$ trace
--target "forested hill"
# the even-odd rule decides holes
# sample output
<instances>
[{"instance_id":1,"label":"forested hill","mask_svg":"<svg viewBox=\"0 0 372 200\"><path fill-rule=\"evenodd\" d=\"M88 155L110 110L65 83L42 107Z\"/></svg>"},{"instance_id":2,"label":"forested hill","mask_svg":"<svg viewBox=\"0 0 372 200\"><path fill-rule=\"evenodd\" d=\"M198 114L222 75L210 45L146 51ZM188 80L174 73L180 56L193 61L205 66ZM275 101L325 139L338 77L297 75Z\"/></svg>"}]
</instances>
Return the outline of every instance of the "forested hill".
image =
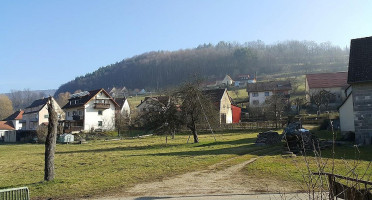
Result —
<instances>
[{"instance_id":1,"label":"forested hill","mask_svg":"<svg viewBox=\"0 0 372 200\"><path fill-rule=\"evenodd\" d=\"M98 88L110 88L114 86L120 87L125 86L129 89L141 88L150 89L162 88L179 84L192 76L196 74L207 79L222 78L226 73L233 77L239 74L253 74L257 72L258 76L263 75L290 73L302 74L319 71L341 71L347 69L347 65L349 49L343 48L327 43L317 43L309 41L288 41L267 45L261 41L255 41L242 44L234 43L220 42L216 45L208 44L201 45L196 48L192 49L173 51L161 51L145 53L101 68L91 73L78 77L71 81L60 86L55 94L57 95L62 92L73 92L77 90L90 90Z\"/></svg>"}]
</instances>

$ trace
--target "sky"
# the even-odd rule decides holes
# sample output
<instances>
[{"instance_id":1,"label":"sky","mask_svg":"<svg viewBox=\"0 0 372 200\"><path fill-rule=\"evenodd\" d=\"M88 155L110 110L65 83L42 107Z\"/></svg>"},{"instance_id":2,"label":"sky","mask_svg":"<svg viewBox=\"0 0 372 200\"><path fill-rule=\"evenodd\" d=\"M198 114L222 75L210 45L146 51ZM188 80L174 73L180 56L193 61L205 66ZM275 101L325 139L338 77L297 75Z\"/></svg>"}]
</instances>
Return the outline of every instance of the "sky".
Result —
<instances>
[{"instance_id":1,"label":"sky","mask_svg":"<svg viewBox=\"0 0 372 200\"><path fill-rule=\"evenodd\" d=\"M350 39L372 36L372 1L328 0L303 0L299 1L289 0L136 0L65 0L61 1L53 0L16 0L0 0L0 93L26 89L36 90L47 89L57 89L60 85L99 68L149 51L186 49L196 47L200 44L209 43L216 44L220 41L244 43L250 41L260 40L268 44L272 44L287 40L305 40L319 42L330 42L343 48L350 45Z\"/></svg>"}]
</instances>

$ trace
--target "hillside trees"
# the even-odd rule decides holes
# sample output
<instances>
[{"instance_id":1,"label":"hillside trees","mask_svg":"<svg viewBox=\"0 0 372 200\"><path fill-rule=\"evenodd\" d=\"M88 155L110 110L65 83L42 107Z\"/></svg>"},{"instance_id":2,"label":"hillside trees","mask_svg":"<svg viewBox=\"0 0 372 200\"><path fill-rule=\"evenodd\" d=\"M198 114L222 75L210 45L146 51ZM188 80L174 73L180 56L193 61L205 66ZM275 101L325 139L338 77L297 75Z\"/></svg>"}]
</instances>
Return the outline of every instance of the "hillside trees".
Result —
<instances>
[{"instance_id":1,"label":"hillside trees","mask_svg":"<svg viewBox=\"0 0 372 200\"><path fill-rule=\"evenodd\" d=\"M243 44L236 43L220 42L216 45L208 44L200 45L196 48L192 49L184 49L176 51L157 51L146 53L126 59L99 69L84 76L80 76L75 79L61 86L56 93L68 92L72 93L78 89L85 90L90 90L98 88L108 88L125 86L130 89L140 88L151 89L158 89L172 87L186 81L189 76L193 74L197 74L210 80L221 79L227 74L234 76L238 74L253 74L256 72L260 75L264 74L285 73L305 73L322 70L335 71L347 70L348 50L326 43L317 43L310 41L287 41L269 45L266 44L261 41L254 41Z\"/></svg>"}]
</instances>

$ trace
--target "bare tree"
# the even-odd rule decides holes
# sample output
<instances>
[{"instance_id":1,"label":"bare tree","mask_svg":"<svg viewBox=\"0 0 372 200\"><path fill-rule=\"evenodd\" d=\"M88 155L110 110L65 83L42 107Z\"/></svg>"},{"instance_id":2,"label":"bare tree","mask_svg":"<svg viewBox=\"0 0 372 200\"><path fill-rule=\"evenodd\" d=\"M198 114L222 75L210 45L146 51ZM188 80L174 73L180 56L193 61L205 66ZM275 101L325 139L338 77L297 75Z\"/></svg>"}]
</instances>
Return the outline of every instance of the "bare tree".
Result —
<instances>
[{"instance_id":1,"label":"bare tree","mask_svg":"<svg viewBox=\"0 0 372 200\"><path fill-rule=\"evenodd\" d=\"M0 95L0 120L2 120L9 116L13 113L13 109L12 102L6 95Z\"/></svg>"},{"instance_id":2,"label":"bare tree","mask_svg":"<svg viewBox=\"0 0 372 200\"><path fill-rule=\"evenodd\" d=\"M321 111L321 106L323 105L328 109L329 104L331 101L335 96L336 95L326 90L322 89L322 90L317 91L311 94L310 99L311 103L315 104L317 107L317 114L319 115Z\"/></svg>"},{"instance_id":3,"label":"bare tree","mask_svg":"<svg viewBox=\"0 0 372 200\"><path fill-rule=\"evenodd\" d=\"M198 143L199 142L197 130L197 123L208 123L215 124L218 120L217 121L218 112L215 105L213 103L207 96L203 95L202 91L200 90L199 85L197 81L193 82L189 82L180 87L176 93L176 95L180 101L181 117L182 121L188 129L190 129L193 135L194 143Z\"/></svg>"},{"instance_id":4,"label":"bare tree","mask_svg":"<svg viewBox=\"0 0 372 200\"><path fill-rule=\"evenodd\" d=\"M68 99L69 99L71 94L69 92L65 92L63 93L59 93L57 98L56 100L60 107L62 107L68 103Z\"/></svg>"},{"instance_id":5,"label":"bare tree","mask_svg":"<svg viewBox=\"0 0 372 200\"><path fill-rule=\"evenodd\" d=\"M44 176L44 180L46 181L50 181L54 180L55 173L54 170L54 158L55 154L56 140L58 124L58 118L57 114L55 110L55 104L51 96L50 98L49 96L47 105L48 107L49 120L48 127L48 133L46 138L45 147L45 161Z\"/></svg>"},{"instance_id":6,"label":"bare tree","mask_svg":"<svg viewBox=\"0 0 372 200\"><path fill-rule=\"evenodd\" d=\"M275 94L267 98L267 99L265 103L266 107L266 112L265 112L268 116L269 118L274 120L276 125L276 128L278 128L278 123L281 119L283 115L284 110L286 109L288 105L287 101L289 100L282 95L276 94Z\"/></svg>"}]
</instances>

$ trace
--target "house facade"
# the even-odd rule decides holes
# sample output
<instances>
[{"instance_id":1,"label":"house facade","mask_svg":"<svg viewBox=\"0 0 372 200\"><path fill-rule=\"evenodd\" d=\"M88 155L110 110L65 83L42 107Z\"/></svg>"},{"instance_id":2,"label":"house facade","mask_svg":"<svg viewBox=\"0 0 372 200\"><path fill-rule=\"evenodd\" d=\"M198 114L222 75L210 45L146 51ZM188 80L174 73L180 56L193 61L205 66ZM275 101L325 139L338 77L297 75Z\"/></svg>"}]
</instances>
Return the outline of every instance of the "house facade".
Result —
<instances>
[{"instance_id":1,"label":"house facade","mask_svg":"<svg viewBox=\"0 0 372 200\"><path fill-rule=\"evenodd\" d=\"M330 103L332 103L336 105L338 105L343 102L346 98L345 92L344 91L348 86L347 80L348 72L337 72L335 73L328 73L308 74L306 75L305 84L306 95L306 99L309 103L310 101L311 95L318 92L322 90L325 90L334 94L335 95L333 99L332 99Z\"/></svg>"},{"instance_id":2,"label":"house facade","mask_svg":"<svg viewBox=\"0 0 372 200\"><path fill-rule=\"evenodd\" d=\"M41 99L35 100L31 105L24 109L24 111L21 122L19 123L22 123L22 130L33 131L33 130L37 130L38 126L44 123L48 123L49 121L49 116L47 106L48 98L43 98ZM52 102L59 119L59 120L63 120L64 116L64 112L63 111L55 100L56 99L52 98Z\"/></svg>"},{"instance_id":3,"label":"house facade","mask_svg":"<svg viewBox=\"0 0 372 200\"><path fill-rule=\"evenodd\" d=\"M355 39L351 40L350 51L348 74L348 83L352 86L353 115L355 131L355 142L358 144L367 145L372 144L372 37L363 38Z\"/></svg>"},{"instance_id":4,"label":"house facade","mask_svg":"<svg viewBox=\"0 0 372 200\"><path fill-rule=\"evenodd\" d=\"M115 102L119 105L120 113L124 116L130 117L130 108L129 103L127 99L128 98L122 97L124 98L114 98Z\"/></svg>"},{"instance_id":5,"label":"house facade","mask_svg":"<svg viewBox=\"0 0 372 200\"><path fill-rule=\"evenodd\" d=\"M247 91L249 98L249 105L253 107L257 107L261 106L265 103L266 99L275 94L280 95L284 95L282 96L289 99L290 92L292 88L291 87L291 83L288 81L271 81L269 82L259 82L252 84L248 84L247 87Z\"/></svg>"},{"instance_id":6,"label":"house facade","mask_svg":"<svg viewBox=\"0 0 372 200\"><path fill-rule=\"evenodd\" d=\"M227 92L227 89L215 89L211 90L206 90L202 91L203 93L203 95L205 95L212 100L213 103L218 107L219 111L220 124L221 123L231 123L233 122L232 107L231 108L232 103L230 98Z\"/></svg>"},{"instance_id":7,"label":"house facade","mask_svg":"<svg viewBox=\"0 0 372 200\"><path fill-rule=\"evenodd\" d=\"M113 130L115 127L115 114L117 109L118 111L119 106L109 94L103 89L97 89L99 90L87 91L76 94L73 94L66 105L62 108L65 113L64 128L64 132L68 133L75 132L83 131L87 132L90 131L94 131Z\"/></svg>"}]
</instances>

